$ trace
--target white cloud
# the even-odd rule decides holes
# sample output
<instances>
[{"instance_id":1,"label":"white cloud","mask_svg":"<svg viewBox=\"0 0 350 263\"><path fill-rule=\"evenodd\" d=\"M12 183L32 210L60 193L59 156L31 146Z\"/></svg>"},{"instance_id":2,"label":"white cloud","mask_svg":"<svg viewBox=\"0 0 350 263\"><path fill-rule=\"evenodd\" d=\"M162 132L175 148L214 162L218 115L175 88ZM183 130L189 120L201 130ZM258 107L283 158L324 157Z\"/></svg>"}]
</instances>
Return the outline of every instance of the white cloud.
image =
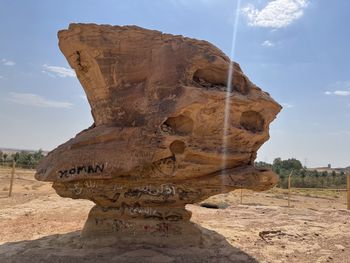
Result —
<instances>
[{"instance_id":1,"label":"white cloud","mask_svg":"<svg viewBox=\"0 0 350 263\"><path fill-rule=\"evenodd\" d=\"M0 79L2 79L4 77L0 75Z\"/></svg>"},{"instance_id":2,"label":"white cloud","mask_svg":"<svg viewBox=\"0 0 350 263\"><path fill-rule=\"evenodd\" d=\"M10 96L9 100L13 102L18 104L36 107L45 108L63 108L68 109L72 107L73 105L72 103L66 102L56 101L50 100L38 95L30 93L21 93L9 92Z\"/></svg>"},{"instance_id":3,"label":"white cloud","mask_svg":"<svg viewBox=\"0 0 350 263\"><path fill-rule=\"evenodd\" d=\"M341 96L349 96L350 94L350 89L349 91L343 90L337 90L333 92L334 95Z\"/></svg>"},{"instance_id":4,"label":"white cloud","mask_svg":"<svg viewBox=\"0 0 350 263\"><path fill-rule=\"evenodd\" d=\"M242 8L242 13L247 17L248 21L248 25L256 27L279 28L286 27L303 16L303 10L307 7L309 0L273 0L268 2L266 6L260 10L253 5L249 3L246 7Z\"/></svg>"},{"instance_id":5,"label":"white cloud","mask_svg":"<svg viewBox=\"0 0 350 263\"><path fill-rule=\"evenodd\" d=\"M267 40L265 41L261 44L261 45L265 47L272 47L276 45L272 42L268 40Z\"/></svg>"},{"instance_id":6,"label":"white cloud","mask_svg":"<svg viewBox=\"0 0 350 263\"><path fill-rule=\"evenodd\" d=\"M59 77L76 77L75 71L71 69L63 67L57 66L52 66L45 64L44 63L43 68L44 69L42 72L47 74L52 77L58 76Z\"/></svg>"},{"instance_id":7,"label":"white cloud","mask_svg":"<svg viewBox=\"0 0 350 263\"><path fill-rule=\"evenodd\" d=\"M8 66L14 66L16 63L13 61L5 59L2 59L1 61L3 65Z\"/></svg>"},{"instance_id":8,"label":"white cloud","mask_svg":"<svg viewBox=\"0 0 350 263\"><path fill-rule=\"evenodd\" d=\"M329 86L329 88L330 90L324 92L325 95L329 95L344 96L350 96L350 81L337 81L335 82ZM331 91L332 90L334 91Z\"/></svg>"},{"instance_id":9,"label":"white cloud","mask_svg":"<svg viewBox=\"0 0 350 263\"><path fill-rule=\"evenodd\" d=\"M42 73L46 74L51 77L54 78L57 76L53 74L44 70L42 70Z\"/></svg>"},{"instance_id":10,"label":"white cloud","mask_svg":"<svg viewBox=\"0 0 350 263\"><path fill-rule=\"evenodd\" d=\"M325 95L329 95L344 96L350 96L350 90L338 90L334 91L328 91L324 92Z\"/></svg>"},{"instance_id":11,"label":"white cloud","mask_svg":"<svg viewBox=\"0 0 350 263\"><path fill-rule=\"evenodd\" d=\"M295 106L293 104L287 103L281 103L281 105L285 108L292 108Z\"/></svg>"}]
</instances>

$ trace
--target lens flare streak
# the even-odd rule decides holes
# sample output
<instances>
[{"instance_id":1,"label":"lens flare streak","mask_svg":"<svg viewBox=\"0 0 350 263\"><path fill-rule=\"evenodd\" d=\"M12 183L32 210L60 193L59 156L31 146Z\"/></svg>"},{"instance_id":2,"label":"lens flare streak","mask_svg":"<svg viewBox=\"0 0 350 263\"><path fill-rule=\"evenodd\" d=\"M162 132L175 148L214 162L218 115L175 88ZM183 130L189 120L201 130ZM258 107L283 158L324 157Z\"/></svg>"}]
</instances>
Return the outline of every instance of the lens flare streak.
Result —
<instances>
[{"instance_id":1,"label":"lens flare streak","mask_svg":"<svg viewBox=\"0 0 350 263\"><path fill-rule=\"evenodd\" d=\"M231 95L232 91L233 71L233 59L235 55L235 51L237 35L237 31L239 22L241 0L238 0L237 2L235 18L232 37L232 42L230 56L230 62L228 70L227 84L227 88L225 100L225 110L224 114L223 133L223 142L222 149L223 147L222 164L222 169L224 175L224 172L227 167L227 152L228 140L227 138L229 134L230 111L231 107Z\"/></svg>"}]
</instances>

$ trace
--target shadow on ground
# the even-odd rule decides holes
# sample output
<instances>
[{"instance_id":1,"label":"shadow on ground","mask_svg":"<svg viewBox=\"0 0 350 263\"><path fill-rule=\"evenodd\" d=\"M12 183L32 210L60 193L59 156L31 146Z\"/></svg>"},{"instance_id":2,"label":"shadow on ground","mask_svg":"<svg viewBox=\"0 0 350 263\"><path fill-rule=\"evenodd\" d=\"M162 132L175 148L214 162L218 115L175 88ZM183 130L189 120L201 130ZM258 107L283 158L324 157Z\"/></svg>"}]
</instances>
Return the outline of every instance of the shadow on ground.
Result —
<instances>
[{"instance_id":1,"label":"shadow on ground","mask_svg":"<svg viewBox=\"0 0 350 263\"><path fill-rule=\"evenodd\" d=\"M257 260L243 251L230 245L224 237L213 231L200 227L202 234L202 243L200 247L196 247L186 246L173 248L144 245L123 246L123 244L105 245L100 239L92 240L88 240L80 238L80 231L63 234L46 236L35 240L30 240L15 242L11 242L0 245L0 262L5 263L23 262L30 263L48 262L53 263L77 263L120 262L141 263L150 262L155 263L186 262L190 263L203 262L213 263L218 262L222 263L227 262L258 262Z\"/></svg>"}]
</instances>

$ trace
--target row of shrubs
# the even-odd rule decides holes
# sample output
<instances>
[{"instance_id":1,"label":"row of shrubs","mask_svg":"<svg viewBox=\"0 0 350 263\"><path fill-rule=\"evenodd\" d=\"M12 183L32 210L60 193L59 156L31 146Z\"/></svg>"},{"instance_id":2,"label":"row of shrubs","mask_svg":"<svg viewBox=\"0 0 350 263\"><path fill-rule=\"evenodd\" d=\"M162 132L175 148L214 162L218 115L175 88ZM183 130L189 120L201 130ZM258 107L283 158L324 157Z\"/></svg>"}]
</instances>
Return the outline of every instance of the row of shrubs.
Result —
<instances>
[{"instance_id":1,"label":"row of shrubs","mask_svg":"<svg viewBox=\"0 0 350 263\"><path fill-rule=\"evenodd\" d=\"M22 151L10 154L6 153L4 153L0 151L0 165L5 166L11 166L14 160L16 164L16 167L32 169L35 169L40 160L44 157L44 154L42 150L37 150L39 151L33 152Z\"/></svg>"},{"instance_id":2,"label":"row of shrubs","mask_svg":"<svg viewBox=\"0 0 350 263\"><path fill-rule=\"evenodd\" d=\"M300 161L294 158L286 160L282 160L281 158L276 158L272 164L267 163L263 162L257 162L255 165L258 167L266 167L271 169L278 174L279 178L279 182L277 186L283 188L288 188L288 177L291 173L293 171L291 178L291 186L299 188L325 188L342 189L346 188L346 175L344 171L337 172L333 170L332 172L312 170L303 167Z\"/></svg>"}]
</instances>

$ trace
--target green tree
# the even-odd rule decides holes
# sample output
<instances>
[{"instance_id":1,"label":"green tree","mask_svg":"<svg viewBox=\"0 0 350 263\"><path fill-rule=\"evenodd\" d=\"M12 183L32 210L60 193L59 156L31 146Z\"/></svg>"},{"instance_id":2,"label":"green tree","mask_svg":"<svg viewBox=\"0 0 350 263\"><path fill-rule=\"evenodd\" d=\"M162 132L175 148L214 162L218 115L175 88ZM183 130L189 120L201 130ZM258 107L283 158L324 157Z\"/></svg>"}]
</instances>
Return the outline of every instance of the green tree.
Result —
<instances>
[{"instance_id":1,"label":"green tree","mask_svg":"<svg viewBox=\"0 0 350 263\"><path fill-rule=\"evenodd\" d=\"M37 164L44 156L43 151L40 149L33 154L34 162Z\"/></svg>"},{"instance_id":2,"label":"green tree","mask_svg":"<svg viewBox=\"0 0 350 263\"><path fill-rule=\"evenodd\" d=\"M273 162L273 170L276 171L278 170L281 171L281 169L289 171L294 170L294 171L298 171L302 169L303 168L301 162L298 160L294 158L289 159L285 160L281 160L281 158L276 158Z\"/></svg>"},{"instance_id":3,"label":"green tree","mask_svg":"<svg viewBox=\"0 0 350 263\"><path fill-rule=\"evenodd\" d=\"M336 176L337 175L335 171L333 170L331 174L332 178L332 182L334 185Z\"/></svg>"},{"instance_id":4,"label":"green tree","mask_svg":"<svg viewBox=\"0 0 350 263\"><path fill-rule=\"evenodd\" d=\"M260 162L255 162L255 167L260 168L270 168L273 166L270 164L265 162L259 161Z\"/></svg>"}]
</instances>

